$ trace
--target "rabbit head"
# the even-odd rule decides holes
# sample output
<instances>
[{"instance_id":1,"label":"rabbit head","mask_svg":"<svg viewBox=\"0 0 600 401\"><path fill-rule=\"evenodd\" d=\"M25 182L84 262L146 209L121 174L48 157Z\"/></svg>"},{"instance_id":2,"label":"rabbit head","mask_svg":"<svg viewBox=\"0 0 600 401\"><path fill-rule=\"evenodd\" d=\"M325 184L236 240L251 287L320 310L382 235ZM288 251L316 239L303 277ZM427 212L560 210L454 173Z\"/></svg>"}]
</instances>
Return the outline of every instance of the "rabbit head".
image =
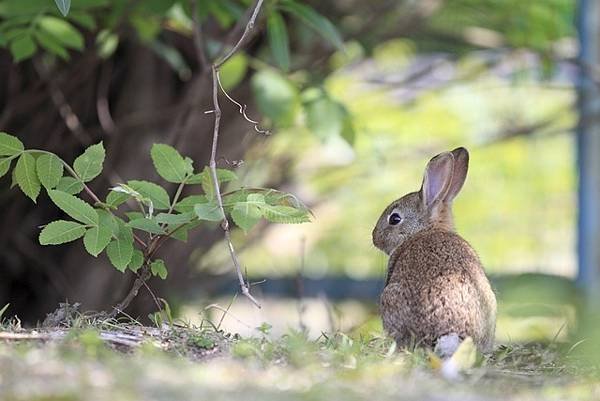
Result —
<instances>
[{"instance_id":1,"label":"rabbit head","mask_svg":"<svg viewBox=\"0 0 600 401\"><path fill-rule=\"evenodd\" d=\"M469 154L465 148L460 147L449 152L444 152L437 155L430 160L425 169L422 186L419 191L410 193L393 202L384 210L375 227L372 234L374 245L389 255L408 238L425 229L437 227L453 231L452 202L464 184L468 170Z\"/></svg>"}]
</instances>

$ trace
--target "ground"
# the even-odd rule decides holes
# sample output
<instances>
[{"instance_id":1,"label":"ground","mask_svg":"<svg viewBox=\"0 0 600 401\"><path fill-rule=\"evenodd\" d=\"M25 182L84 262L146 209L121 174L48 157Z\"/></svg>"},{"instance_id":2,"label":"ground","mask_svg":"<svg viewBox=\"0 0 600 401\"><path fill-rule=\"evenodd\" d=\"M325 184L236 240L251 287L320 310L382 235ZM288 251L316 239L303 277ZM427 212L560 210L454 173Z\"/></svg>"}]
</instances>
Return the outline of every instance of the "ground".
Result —
<instances>
[{"instance_id":1,"label":"ground","mask_svg":"<svg viewBox=\"0 0 600 401\"><path fill-rule=\"evenodd\" d=\"M466 347L454 370L448 374L445 364L423 350L398 350L389 339L377 336L326 334L315 340L293 331L276 339L267 338L268 326L263 327L264 334L251 338L228 335L211 324L196 327L163 321L158 327L144 327L133 322L97 319L79 319L69 322L69 326L24 330L14 320L4 321L0 335L0 398L4 400L186 400L190 399L229 400L399 400L595 400L600 399L600 383L589 366L583 368L574 356L573 346L554 342L543 344L500 344L491 356L474 355L473 349Z\"/></svg>"}]
</instances>

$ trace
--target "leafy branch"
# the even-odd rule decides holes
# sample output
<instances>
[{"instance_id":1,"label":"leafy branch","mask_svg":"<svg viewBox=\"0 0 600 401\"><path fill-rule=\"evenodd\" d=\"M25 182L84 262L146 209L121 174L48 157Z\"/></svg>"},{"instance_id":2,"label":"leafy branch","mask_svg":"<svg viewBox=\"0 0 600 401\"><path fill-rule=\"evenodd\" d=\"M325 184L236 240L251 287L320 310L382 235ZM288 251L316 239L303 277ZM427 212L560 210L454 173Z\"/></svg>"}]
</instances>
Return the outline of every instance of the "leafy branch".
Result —
<instances>
[{"instance_id":1,"label":"leafy branch","mask_svg":"<svg viewBox=\"0 0 600 401\"><path fill-rule=\"evenodd\" d=\"M154 256L169 238L186 241L189 231L203 222L228 221L226 216L230 214L235 223L246 232L262 218L275 222L299 222L308 221L309 210L299 202L289 202L294 196L267 189L240 189L227 193L225 203L219 189L220 184L237 180L234 171L206 167L200 172L194 171L193 161L167 144L153 144L150 154L155 168L164 181L179 184L172 199L162 186L149 181L131 180L111 188L104 202L87 184L102 173L105 151L102 143L90 146L75 160L72 166L53 153L36 149L25 149L19 138L0 132L0 177L7 175L14 159L16 164L13 170L13 186L17 186L35 203L43 188L52 202L70 218L53 221L43 227L38 238L41 245L58 245L81 239L87 252L95 258L104 252L114 268L122 272L131 271L138 276L128 294L109 314L112 318L125 309L150 277L155 276L166 279L168 271L165 261ZM184 186L199 185L204 193L181 198ZM84 190L93 202L87 202L78 196ZM120 210L124 204L130 205L130 210Z\"/></svg>"}]
</instances>

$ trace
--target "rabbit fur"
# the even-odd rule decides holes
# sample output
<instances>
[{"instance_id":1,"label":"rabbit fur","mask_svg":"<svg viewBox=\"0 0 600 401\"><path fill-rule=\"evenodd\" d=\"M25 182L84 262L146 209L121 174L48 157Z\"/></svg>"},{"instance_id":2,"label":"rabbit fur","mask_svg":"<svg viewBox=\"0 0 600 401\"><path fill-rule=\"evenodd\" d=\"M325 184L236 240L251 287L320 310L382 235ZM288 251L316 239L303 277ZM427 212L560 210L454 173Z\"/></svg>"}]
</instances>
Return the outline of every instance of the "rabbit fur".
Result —
<instances>
[{"instance_id":1,"label":"rabbit fur","mask_svg":"<svg viewBox=\"0 0 600 401\"><path fill-rule=\"evenodd\" d=\"M430 160L425 171L422 186L419 191L410 193L393 202L384 210L372 233L374 245L390 256L386 281L380 300L380 307L384 329L402 347L419 345L434 348L441 337L456 336L463 340L470 335L480 352L490 352L493 346L496 318L496 299L477 254L467 241L455 232L451 208L453 200L463 186L468 171L469 155L465 148L460 147L450 152L441 153Z\"/></svg>"}]
</instances>

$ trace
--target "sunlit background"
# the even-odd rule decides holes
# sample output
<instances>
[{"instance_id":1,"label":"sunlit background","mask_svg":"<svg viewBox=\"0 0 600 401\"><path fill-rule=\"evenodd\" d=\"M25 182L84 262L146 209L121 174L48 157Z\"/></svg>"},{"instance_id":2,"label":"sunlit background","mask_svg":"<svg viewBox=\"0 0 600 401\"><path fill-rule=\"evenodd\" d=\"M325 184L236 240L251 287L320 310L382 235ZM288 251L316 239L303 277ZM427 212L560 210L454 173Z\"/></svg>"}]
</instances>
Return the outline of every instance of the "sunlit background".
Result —
<instances>
[{"instance_id":1,"label":"sunlit background","mask_svg":"<svg viewBox=\"0 0 600 401\"><path fill-rule=\"evenodd\" d=\"M473 245L494 282L500 301L499 340L548 339L560 334L565 324L573 323L574 308L561 302L572 298L568 283L552 277L576 278L576 179L574 131L577 120L575 83L578 71L570 61L578 52L573 25L573 2L514 2L515 9L503 17L511 25L509 38L498 31L501 17L483 18L478 12L495 2L477 2L469 12L461 2L449 3L431 18L430 24L488 49L466 50L422 42L417 38L394 38L375 45L369 55L358 41L351 41L326 61L333 69L320 86L306 86L310 79L304 72L287 76L266 68L257 72L252 81L259 110L280 128L272 138L254 145L248 153L242 175L245 186L262 186L284 161L290 180L286 187L313 208L314 222L297 226L271 225L258 237L235 233L250 280L267 279L267 283L256 285L255 293L265 286L265 306L259 311L238 297L222 323L231 330L250 333L263 322L269 322L277 335L289 328L307 324L314 336L333 329L379 330L375 303L353 301L352 287L344 287L344 279L382 281L388 259L371 244L371 231L381 212L391 201L419 188L425 163L436 153L464 145L472 152L468 180L455 204L456 229ZM283 278L320 280L340 279L335 297L346 301L329 300L325 290L316 298L283 301L268 296L269 280ZM219 274L230 272L225 244L219 243L197 263L197 268ZM535 49L503 47L509 43L531 46ZM218 304L226 309L231 298L223 298ZM287 294L301 297L295 285ZM211 308L213 317L219 319L222 312ZM197 303L185 313L196 313ZM517 276L528 272L539 275Z\"/></svg>"},{"instance_id":2,"label":"sunlit background","mask_svg":"<svg viewBox=\"0 0 600 401\"><path fill-rule=\"evenodd\" d=\"M245 272L263 308L256 308L240 295L221 228L206 221L187 241L160 249L170 272L165 282L154 278L148 283L153 295L166 299L176 317L197 322L207 318L225 330L250 335L263 331L278 335L291 328L309 330L312 337L334 330L380 336L377 302L387 267L387 258L371 244L371 232L381 212L392 201L420 187L426 161L442 151L465 145L471 153L468 181L455 202L456 230L475 247L490 277L499 299L498 341L563 339L575 329L577 182L575 129L579 121L576 84L581 77L575 0L315 1L267 0L256 31L221 70L221 82L231 99L221 95L223 114L218 154L220 167L234 169L240 180L226 185L224 192L243 187L274 187L294 194L313 211L311 223L290 225L260 223L247 233L235 228L231 234ZM51 0L0 0L0 129L19 137L30 148L49 149L70 162L89 144L104 141L108 154L103 175L89 185L103 197L109 188L131 179L159 180L148 155L152 142L167 142L195 160L198 171L208 163L214 117L208 60L232 43L229 34L253 2L246 0L201 0L194 11L187 1L72 0L72 12L63 20ZM0 203L4 225L0 229L0 306L11 302L11 311L33 326L62 301L81 302L84 310L109 310L126 294L136 276L115 271L105 257L90 258L79 242L53 248L38 245L39 227L62 215L43 195L36 206L10 187L10 179L4 178ZM129 311L144 322L157 303L144 288ZM257 127L242 117L232 99L239 102L244 113L258 121ZM280 15L283 27L275 34L271 15ZM52 32L68 39L49 44ZM199 20L200 32L193 31L193 19ZM201 35L202 53L193 36Z\"/></svg>"}]
</instances>

